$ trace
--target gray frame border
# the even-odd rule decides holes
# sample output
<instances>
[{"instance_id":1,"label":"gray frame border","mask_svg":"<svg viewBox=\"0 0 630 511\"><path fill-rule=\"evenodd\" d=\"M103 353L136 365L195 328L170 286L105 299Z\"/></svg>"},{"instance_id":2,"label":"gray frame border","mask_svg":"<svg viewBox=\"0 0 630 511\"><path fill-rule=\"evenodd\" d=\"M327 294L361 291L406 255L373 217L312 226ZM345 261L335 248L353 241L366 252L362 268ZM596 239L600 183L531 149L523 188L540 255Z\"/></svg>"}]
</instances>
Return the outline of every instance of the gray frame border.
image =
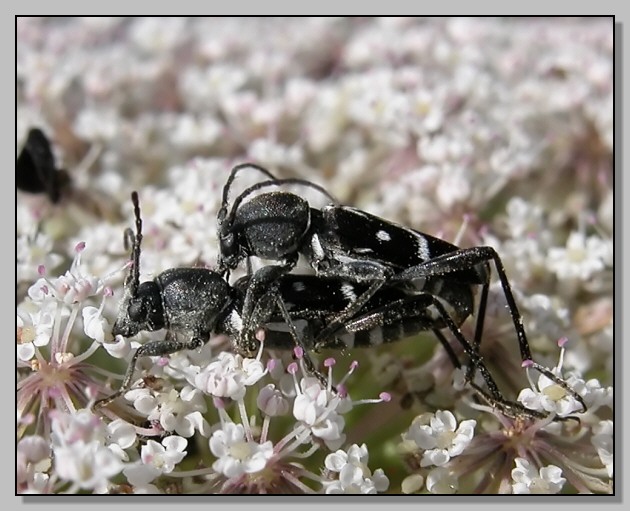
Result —
<instances>
[{"instance_id":1,"label":"gray frame border","mask_svg":"<svg viewBox=\"0 0 630 511\"><path fill-rule=\"evenodd\" d=\"M11 504L21 504L34 508L87 503L105 507L128 502L147 510L182 502L191 506L224 505L244 505L255 502L256 508L269 509L296 504L316 509L325 497L327 503L337 503L349 509L395 503L401 507L440 503L448 505L465 504L467 510L483 509L488 504L532 505L535 501L531 497L499 496L470 497L466 496L385 496L365 497L341 496L335 497L279 496L259 497L255 496L213 497L196 496L182 497L146 496L123 497L115 502L110 497L54 496L14 496ZM624 197L628 197L628 179L623 180L623 120L628 120L627 103L622 100L624 70L621 66L623 54L628 55L623 27L628 15L624 12L617 15L615 22L615 85L616 89L615 122L615 240L622 241L624 211ZM621 406L624 386L623 367L629 367L628 350L622 350L626 330L622 322L622 305L627 302L628 284L621 257L626 247L615 243L615 261L622 285L615 286L615 355L617 359L615 375L617 422L615 477L618 482L623 480L624 462L628 457L627 444L621 436L626 412ZM566 14L565 6L537 0L531 0L525 4L506 4L495 1L475 2L475 14L480 15L519 9L522 13L544 15ZM16 5L7 1L10 16L0 18L6 26L2 36L8 40L2 46L2 57L15 66L15 11L29 15L50 4L36 3ZM619 484L615 496L572 497L564 496L544 499L553 503L557 510L570 506L599 503L619 504L623 502L624 487ZM115 0L106 4L108 9L119 13L132 10L159 13L172 11L173 3L139 0L131 6ZM610 0L602 0L595 5L591 2L581 1L571 3L571 10L593 15L594 10L604 11L608 14L627 9ZM451 13L464 14L471 8L465 2L443 1L438 4L422 6L422 15ZM233 14L262 10L259 3L255 4L239 0L228 3L212 5L213 14ZM403 12L411 10L402 0L389 0L384 10L382 2L368 0L361 3L363 12ZM76 0L59 0L53 5L56 13L96 11L102 4L80 2ZM268 0L264 4L264 14L282 15L300 10L298 5L287 0L277 1ZM15 217L15 196L10 186L2 187L3 199L0 204L10 210L4 215ZM326 0L308 5L309 11L315 10L329 14L339 10L339 4ZM12 134L0 138L10 149L1 153L13 155L15 150L15 131L13 127ZM177 10L198 11L201 3L179 2ZM2 86L6 88L4 97L15 97L15 83L7 81ZM8 496L15 491L10 482L0 495ZM11 324L12 320L5 308L2 312L5 325ZM11 377L12 371L3 371L4 378ZM4 119L15 119L15 112L12 116L7 112ZM6 472L14 472L13 460ZM4 363L14 363L8 356ZM15 384L13 378L6 385Z\"/></svg>"}]
</instances>

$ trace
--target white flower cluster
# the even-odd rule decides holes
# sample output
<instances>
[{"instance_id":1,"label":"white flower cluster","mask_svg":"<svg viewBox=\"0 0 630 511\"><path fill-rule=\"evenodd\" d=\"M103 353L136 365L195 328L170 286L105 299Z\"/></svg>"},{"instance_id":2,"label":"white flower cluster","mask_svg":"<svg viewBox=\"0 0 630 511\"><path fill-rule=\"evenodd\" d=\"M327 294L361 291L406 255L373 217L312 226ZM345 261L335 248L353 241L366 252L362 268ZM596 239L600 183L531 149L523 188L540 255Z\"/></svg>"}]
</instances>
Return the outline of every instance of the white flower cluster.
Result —
<instances>
[{"instance_id":1,"label":"white flower cluster","mask_svg":"<svg viewBox=\"0 0 630 511\"><path fill-rule=\"evenodd\" d=\"M83 327L85 335L98 343L102 343L111 337L111 327L107 318L102 315L106 300L112 293L101 278L86 273L81 263L81 255L86 245L80 242L75 249L75 258L69 270L64 274L55 278L40 277L28 290L28 298L18 306L17 313L18 344L17 355L19 361L27 362L33 359L37 348L42 348L52 342L51 350L55 353L65 353L68 347L68 337L79 312L83 315ZM90 305L90 299L101 295L101 303L99 309ZM62 317L66 320L66 331L60 334L61 322ZM45 275L46 269L43 265L39 267L40 275Z\"/></svg>"},{"instance_id":2,"label":"white flower cluster","mask_svg":"<svg viewBox=\"0 0 630 511\"><path fill-rule=\"evenodd\" d=\"M136 435L132 426L121 420L117 420L105 425L101 419L87 410L81 410L74 414L54 413L52 424L52 450L56 476L71 483L81 489L90 489L100 493L108 491L109 480L122 471L127 464L128 456L124 449L130 448L136 441Z\"/></svg>"},{"instance_id":3,"label":"white flower cluster","mask_svg":"<svg viewBox=\"0 0 630 511\"><path fill-rule=\"evenodd\" d=\"M517 399L527 408L537 411L544 411L560 417L567 417L579 412L584 412L585 405L591 417L602 406L612 407L613 399L613 387L605 387L596 379L585 380L571 373L567 378L562 374L566 339L562 339L559 343L561 347L560 359L557 365L551 370L552 374L566 383L566 387L561 385L544 374L540 374L536 384L530 381L531 387L522 390ZM567 389L573 389L573 394ZM578 396L584 403L579 402Z\"/></svg>"}]
</instances>

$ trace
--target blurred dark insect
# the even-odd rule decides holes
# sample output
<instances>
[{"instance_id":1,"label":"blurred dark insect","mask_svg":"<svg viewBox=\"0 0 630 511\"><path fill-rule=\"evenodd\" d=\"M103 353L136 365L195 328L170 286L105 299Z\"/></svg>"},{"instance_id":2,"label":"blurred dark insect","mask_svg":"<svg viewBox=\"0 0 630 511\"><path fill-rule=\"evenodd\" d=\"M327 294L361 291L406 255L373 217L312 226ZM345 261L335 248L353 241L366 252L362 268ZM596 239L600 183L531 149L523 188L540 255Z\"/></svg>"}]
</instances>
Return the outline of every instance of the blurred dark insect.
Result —
<instances>
[{"instance_id":1,"label":"blurred dark insect","mask_svg":"<svg viewBox=\"0 0 630 511\"><path fill-rule=\"evenodd\" d=\"M18 190L32 194L47 196L53 205L62 204L67 205L71 203L79 207L81 211L105 220L116 222L122 220L117 203L105 192L99 190L98 193L77 185L77 179L81 173L85 175L96 161L102 148L95 146L84 156L83 162L73 169L74 177L65 170L57 167L50 141L41 129L34 127L29 130L25 143L17 158L16 165L16 186Z\"/></svg>"},{"instance_id":2,"label":"blurred dark insect","mask_svg":"<svg viewBox=\"0 0 630 511\"><path fill-rule=\"evenodd\" d=\"M53 204L57 204L64 193L68 191L72 184L70 176L65 169L57 169L50 143L43 131L38 128L31 128L27 136L26 142L19 155L16 162L16 185L19 190L35 194L45 193Z\"/></svg>"}]
</instances>

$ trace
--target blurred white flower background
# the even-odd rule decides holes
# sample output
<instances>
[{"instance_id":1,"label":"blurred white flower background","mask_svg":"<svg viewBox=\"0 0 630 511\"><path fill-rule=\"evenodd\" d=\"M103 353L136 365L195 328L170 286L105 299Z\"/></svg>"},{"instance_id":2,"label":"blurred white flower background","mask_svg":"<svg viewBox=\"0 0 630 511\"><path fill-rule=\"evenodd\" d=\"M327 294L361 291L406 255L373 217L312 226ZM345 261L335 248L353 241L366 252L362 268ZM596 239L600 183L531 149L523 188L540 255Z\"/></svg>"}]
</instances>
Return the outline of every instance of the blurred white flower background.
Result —
<instances>
[{"instance_id":1,"label":"blurred white flower background","mask_svg":"<svg viewBox=\"0 0 630 511\"><path fill-rule=\"evenodd\" d=\"M606 18L75 18L17 18L17 153L31 128L39 127L50 140L58 167L66 169L73 183L56 204L46 194L18 191L16 216L17 294L17 493L613 493L613 21ZM336 393L311 376L289 354L261 352L254 361L230 352L227 340L217 336L200 350L140 359L132 389L103 410L91 411L92 402L117 390L134 348L148 340L164 339L164 332L141 333L130 339L112 336L129 255L123 244L123 230L134 225L130 192L138 190L144 223L141 280L150 280L166 269L181 266L216 266L218 251L216 220L222 189L232 166L251 161L282 177L305 178L324 187L341 202L465 247L490 244L500 254L522 315L535 360L568 382L589 407L585 414L563 387L522 367L515 331L495 274L490 290L481 354L507 399L549 414L548 418L510 417L478 400L430 333L367 350L330 351L314 355L328 378L345 391ZM242 172L231 198L261 177ZM315 208L325 205L320 194L299 189ZM474 317L461 326L466 338L474 337Z\"/></svg>"}]
</instances>

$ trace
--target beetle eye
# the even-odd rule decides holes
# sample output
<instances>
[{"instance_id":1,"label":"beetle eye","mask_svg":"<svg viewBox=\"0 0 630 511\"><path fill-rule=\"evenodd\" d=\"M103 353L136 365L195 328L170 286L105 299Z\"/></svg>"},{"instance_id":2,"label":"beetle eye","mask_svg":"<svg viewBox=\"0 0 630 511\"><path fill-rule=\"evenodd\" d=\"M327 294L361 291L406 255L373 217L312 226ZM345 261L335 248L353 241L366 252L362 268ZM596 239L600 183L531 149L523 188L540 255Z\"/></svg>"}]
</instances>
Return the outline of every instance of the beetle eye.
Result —
<instances>
[{"instance_id":1,"label":"beetle eye","mask_svg":"<svg viewBox=\"0 0 630 511\"><path fill-rule=\"evenodd\" d=\"M221 248L221 252L226 256L233 255L235 248L235 238L234 233L230 232L224 236L221 236L220 241Z\"/></svg>"}]
</instances>

